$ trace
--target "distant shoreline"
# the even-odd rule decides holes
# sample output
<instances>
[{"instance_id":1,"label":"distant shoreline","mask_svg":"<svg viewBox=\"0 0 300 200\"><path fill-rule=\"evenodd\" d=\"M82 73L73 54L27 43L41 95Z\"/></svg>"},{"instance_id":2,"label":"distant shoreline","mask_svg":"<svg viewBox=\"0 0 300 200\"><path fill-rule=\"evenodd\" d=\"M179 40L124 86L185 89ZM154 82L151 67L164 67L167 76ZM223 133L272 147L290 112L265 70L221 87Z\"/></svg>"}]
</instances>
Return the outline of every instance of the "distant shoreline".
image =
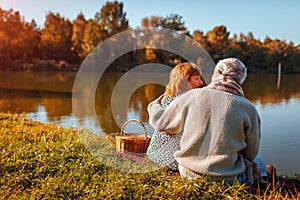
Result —
<instances>
[{"instance_id":1,"label":"distant shoreline","mask_svg":"<svg viewBox=\"0 0 300 200\"><path fill-rule=\"evenodd\" d=\"M81 64L69 64L63 61L59 62L56 62L52 60L40 60L39 62L33 63L12 63L6 66L0 66L0 71L40 71L59 72L78 72L80 68ZM267 70L261 69L254 67L250 68L248 68L248 73L251 74L277 74L278 72L276 68L274 68L271 70ZM107 71L112 72L127 72L128 70L129 69L118 66L113 66ZM281 74L300 74L300 70L299 72L287 72L283 70L282 69ZM133 64L131 63L132 66L137 66L141 64L137 64L139 63Z\"/></svg>"}]
</instances>

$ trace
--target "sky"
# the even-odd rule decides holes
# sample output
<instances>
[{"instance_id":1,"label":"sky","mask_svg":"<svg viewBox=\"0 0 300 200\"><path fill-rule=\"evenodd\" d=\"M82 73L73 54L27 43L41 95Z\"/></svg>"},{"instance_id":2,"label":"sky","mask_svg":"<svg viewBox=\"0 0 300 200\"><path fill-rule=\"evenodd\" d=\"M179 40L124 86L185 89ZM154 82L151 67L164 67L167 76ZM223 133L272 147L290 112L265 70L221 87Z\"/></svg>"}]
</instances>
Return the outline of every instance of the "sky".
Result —
<instances>
[{"instance_id":1,"label":"sky","mask_svg":"<svg viewBox=\"0 0 300 200\"><path fill-rule=\"evenodd\" d=\"M255 38L263 41L267 35L272 39L278 39L283 40L288 43L292 42L296 45L300 44L300 14L299 10L300 6L300 1L296 0L250 0L215 0L213 1L205 0L118 0L123 3L126 14L130 27L135 28L140 27L142 18L154 16L161 16L165 17L171 14L177 14L181 16L187 28L192 34L194 30L199 30L205 33L217 26L224 25L230 33L230 38L235 34L239 35L241 33L245 34L252 32ZM0 8L6 10L11 8L15 11L19 11L28 23L33 19L42 27L45 20L46 14L50 11L56 13L72 21L76 18L79 13L83 13L86 19L93 19L96 12L100 12L100 10L106 2L106 0L0 0Z\"/></svg>"}]
</instances>

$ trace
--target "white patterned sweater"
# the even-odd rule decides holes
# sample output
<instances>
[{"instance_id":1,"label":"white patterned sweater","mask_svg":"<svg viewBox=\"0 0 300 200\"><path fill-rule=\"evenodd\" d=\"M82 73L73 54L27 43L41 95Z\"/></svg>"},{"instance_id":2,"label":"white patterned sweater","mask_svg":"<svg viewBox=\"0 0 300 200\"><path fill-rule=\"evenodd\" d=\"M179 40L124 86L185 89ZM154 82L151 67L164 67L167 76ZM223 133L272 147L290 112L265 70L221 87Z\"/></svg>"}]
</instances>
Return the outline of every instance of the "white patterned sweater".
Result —
<instances>
[{"instance_id":1,"label":"white patterned sweater","mask_svg":"<svg viewBox=\"0 0 300 200\"><path fill-rule=\"evenodd\" d=\"M243 161L243 157L253 161L258 152L260 137L260 118L253 104L244 97L220 90L205 88L200 89L193 89L178 97L165 109L160 104L155 101L151 102L148 106L149 122L157 131L164 131L170 133L182 133L180 144L180 150L175 152L175 158L186 174L195 174L231 180L246 169Z\"/></svg>"},{"instance_id":2,"label":"white patterned sweater","mask_svg":"<svg viewBox=\"0 0 300 200\"><path fill-rule=\"evenodd\" d=\"M175 151L179 149L179 145L181 136L182 135L181 133L177 134L171 134L164 132L159 132L155 130L152 136L150 144L147 150L147 154L148 158L154 162L159 166L162 167L166 167L172 170L178 170L178 164L174 157L174 155ZM176 97L166 97L165 95L161 101L160 106L163 108L167 108L169 105Z\"/></svg>"}]
</instances>

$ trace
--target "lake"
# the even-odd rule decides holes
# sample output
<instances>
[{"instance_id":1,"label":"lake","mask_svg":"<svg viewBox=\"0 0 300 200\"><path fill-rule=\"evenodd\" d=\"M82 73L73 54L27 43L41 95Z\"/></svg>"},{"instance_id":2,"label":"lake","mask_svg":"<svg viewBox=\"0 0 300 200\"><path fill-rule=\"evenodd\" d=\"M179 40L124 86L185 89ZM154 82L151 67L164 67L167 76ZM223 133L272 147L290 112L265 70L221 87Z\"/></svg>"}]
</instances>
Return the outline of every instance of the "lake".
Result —
<instances>
[{"instance_id":1,"label":"lake","mask_svg":"<svg viewBox=\"0 0 300 200\"><path fill-rule=\"evenodd\" d=\"M145 81L150 74L137 74L134 79L123 82L121 86L117 84L120 79L122 74L113 74L107 73L102 76L97 87L95 94L95 103L93 112L91 109L89 94L81 96L80 104L76 105L76 100L72 102L72 98L77 98L72 93L74 82L77 74L73 72L31 72L9 71L0 71L0 112L22 113L32 119L46 123L53 123L65 127L88 128L100 134L112 133L116 133L120 131L120 126L129 119L135 118L141 120L146 126L148 134L151 135L153 130L148 123L147 105L160 94L164 91L164 87L157 84L149 84L141 85L128 93L126 89L131 87L137 81ZM300 172L300 79L300 75L282 75L280 82L278 84L276 75L256 75L250 74L242 86L246 96L256 107L260 115L262 123L262 136L260 149L260 153L267 163L273 164L277 168L277 172L282 175L292 175ZM125 130L132 131L143 131L138 125L133 123ZM167 81L168 73L161 73L159 74L152 74L149 76L163 79ZM75 108L80 111L75 112L71 105L75 102ZM119 92L114 93L116 85L120 88Z\"/></svg>"}]
</instances>

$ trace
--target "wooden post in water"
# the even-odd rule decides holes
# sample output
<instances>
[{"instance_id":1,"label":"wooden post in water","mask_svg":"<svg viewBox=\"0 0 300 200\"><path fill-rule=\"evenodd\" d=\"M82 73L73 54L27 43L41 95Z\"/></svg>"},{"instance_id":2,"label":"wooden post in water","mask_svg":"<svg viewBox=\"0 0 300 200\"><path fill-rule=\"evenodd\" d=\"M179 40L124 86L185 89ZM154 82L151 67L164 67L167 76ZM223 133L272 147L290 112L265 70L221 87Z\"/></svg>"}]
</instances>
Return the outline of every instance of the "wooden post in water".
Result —
<instances>
[{"instance_id":1,"label":"wooden post in water","mask_svg":"<svg viewBox=\"0 0 300 200\"><path fill-rule=\"evenodd\" d=\"M279 61L278 66L278 70L277 83L277 89L281 88L280 87L281 73L281 64Z\"/></svg>"}]
</instances>

